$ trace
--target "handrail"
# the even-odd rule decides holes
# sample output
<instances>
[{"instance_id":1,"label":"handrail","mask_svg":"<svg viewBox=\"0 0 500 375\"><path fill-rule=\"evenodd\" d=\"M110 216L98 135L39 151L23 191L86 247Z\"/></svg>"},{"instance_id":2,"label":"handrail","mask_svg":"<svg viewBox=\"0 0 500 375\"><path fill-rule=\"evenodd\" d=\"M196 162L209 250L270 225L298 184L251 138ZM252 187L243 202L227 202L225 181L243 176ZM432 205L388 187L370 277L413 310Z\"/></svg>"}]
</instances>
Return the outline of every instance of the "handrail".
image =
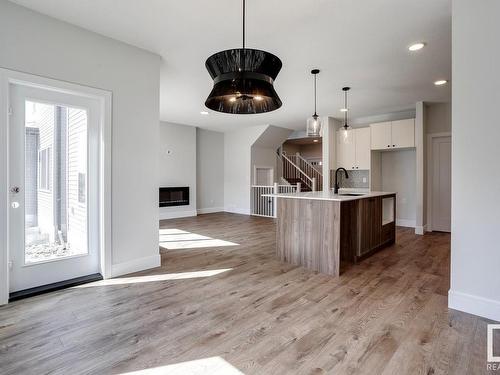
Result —
<instances>
[{"instance_id":1,"label":"handrail","mask_svg":"<svg viewBox=\"0 0 500 375\"><path fill-rule=\"evenodd\" d=\"M277 198L273 196L267 196L271 194L290 193L301 192L301 184L300 182L294 185L281 185L276 182L272 185L251 185L251 213L252 215L268 217L276 217L277 211Z\"/></svg>"},{"instance_id":2,"label":"handrail","mask_svg":"<svg viewBox=\"0 0 500 375\"><path fill-rule=\"evenodd\" d=\"M299 154L295 155L298 156L301 161L302 161L308 166L316 173L321 177L322 177L322 173L315 168L308 160L304 158Z\"/></svg>"},{"instance_id":3,"label":"handrail","mask_svg":"<svg viewBox=\"0 0 500 375\"><path fill-rule=\"evenodd\" d=\"M281 156L293 166L295 167L298 172L299 172L308 179L311 183L312 185L312 178L311 178L306 174L294 163L285 155L284 154Z\"/></svg>"},{"instance_id":4,"label":"handrail","mask_svg":"<svg viewBox=\"0 0 500 375\"><path fill-rule=\"evenodd\" d=\"M316 179L317 183L317 188L319 188L319 190L322 190L322 186L323 178L322 174L311 164L304 158L298 153L297 152L294 156L296 162L303 171L309 176Z\"/></svg>"}]
</instances>

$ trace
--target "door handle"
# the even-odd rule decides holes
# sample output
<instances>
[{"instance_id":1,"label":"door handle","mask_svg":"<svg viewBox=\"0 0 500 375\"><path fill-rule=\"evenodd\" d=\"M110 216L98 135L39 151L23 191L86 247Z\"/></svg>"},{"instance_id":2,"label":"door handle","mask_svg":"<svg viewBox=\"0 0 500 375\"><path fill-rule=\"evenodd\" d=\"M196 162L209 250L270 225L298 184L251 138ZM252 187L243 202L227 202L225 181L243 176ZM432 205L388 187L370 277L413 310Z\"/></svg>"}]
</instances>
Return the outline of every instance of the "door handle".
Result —
<instances>
[{"instance_id":1,"label":"door handle","mask_svg":"<svg viewBox=\"0 0 500 375\"><path fill-rule=\"evenodd\" d=\"M14 194L18 194L20 191L20 187L16 186L15 186L11 188L10 191L10 192Z\"/></svg>"}]
</instances>

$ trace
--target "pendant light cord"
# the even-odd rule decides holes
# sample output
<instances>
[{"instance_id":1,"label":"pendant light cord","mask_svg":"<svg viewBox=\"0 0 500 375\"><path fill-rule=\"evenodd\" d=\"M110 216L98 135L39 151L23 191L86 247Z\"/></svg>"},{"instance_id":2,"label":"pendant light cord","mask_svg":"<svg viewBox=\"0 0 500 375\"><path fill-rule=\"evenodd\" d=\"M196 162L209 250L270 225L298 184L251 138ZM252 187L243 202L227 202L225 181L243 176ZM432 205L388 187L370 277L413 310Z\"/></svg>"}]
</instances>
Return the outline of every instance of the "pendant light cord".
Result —
<instances>
[{"instance_id":1,"label":"pendant light cord","mask_svg":"<svg viewBox=\"0 0 500 375\"><path fill-rule=\"evenodd\" d=\"M349 127L347 125L347 109L348 111L347 103L347 89L345 92L345 100L344 107L346 110L344 114L344 126L345 128Z\"/></svg>"},{"instance_id":2,"label":"pendant light cord","mask_svg":"<svg viewBox=\"0 0 500 375\"><path fill-rule=\"evenodd\" d=\"M243 43L243 50L245 50L245 14L246 2L247 1L243 0L243 11L242 9L243 17L242 27Z\"/></svg>"},{"instance_id":3,"label":"pendant light cord","mask_svg":"<svg viewBox=\"0 0 500 375\"><path fill-rule=\"evenodd\" d=\"M246 64L245 35L245 27L246 5L246 1L242 0L242 42L243 46L242 48L242 52L240 56L240 71L244 72L246 69Z\"/></svg>"},{"instance_id":4,"label":"pendant light cord","mask_svg":"<svg viewBox=\"0 0 500 375\"><path fill-rule=\"evenodd\" d=\"M314 74L314 116L318 117L317 116L317 97L316 90L317 92L316 80L317 74Z\"/></svg>"}]
</instances>

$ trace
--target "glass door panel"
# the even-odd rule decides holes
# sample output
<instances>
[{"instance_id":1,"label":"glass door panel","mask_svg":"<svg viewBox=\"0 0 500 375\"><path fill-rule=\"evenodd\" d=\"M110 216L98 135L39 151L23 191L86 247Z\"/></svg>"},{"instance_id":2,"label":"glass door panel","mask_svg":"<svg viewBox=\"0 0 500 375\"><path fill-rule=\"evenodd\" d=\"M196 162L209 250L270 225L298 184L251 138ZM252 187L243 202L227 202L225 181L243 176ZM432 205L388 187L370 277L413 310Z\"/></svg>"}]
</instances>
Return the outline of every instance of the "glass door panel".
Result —
<instances>
[{"instance_id":1,"label":"glass door panel","mask_svg":"<svg viewBox=\"0 0 500 375\"><path fill-rule=\"evenodd\" d=\"M88 253L87 244L87 116L86 110L26 100L25 105L25 248L24 264L29 264L56 260Z\"/></svg>"}]
</instances>

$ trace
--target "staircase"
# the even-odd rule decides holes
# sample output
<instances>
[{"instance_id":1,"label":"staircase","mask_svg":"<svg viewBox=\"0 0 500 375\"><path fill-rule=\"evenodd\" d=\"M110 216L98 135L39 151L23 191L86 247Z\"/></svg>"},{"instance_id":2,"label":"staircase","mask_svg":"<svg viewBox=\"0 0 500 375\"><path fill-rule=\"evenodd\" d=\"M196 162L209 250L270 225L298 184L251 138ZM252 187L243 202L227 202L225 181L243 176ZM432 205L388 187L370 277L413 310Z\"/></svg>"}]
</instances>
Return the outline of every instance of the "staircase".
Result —
<instances>
[{"instance_id":1,"label":"staircase","mask_svg":"<svg viewBox=\"0 0 500 375\"><path fill-rule=\"evenodd\" d=\"M289 155L283 153L277 155L278 161L278 176L282 178L292 185L301 184L301 191L313 191L322 190L323 178L322 174L311 164L299 154Z\"/></svg>"}]
</instances>

